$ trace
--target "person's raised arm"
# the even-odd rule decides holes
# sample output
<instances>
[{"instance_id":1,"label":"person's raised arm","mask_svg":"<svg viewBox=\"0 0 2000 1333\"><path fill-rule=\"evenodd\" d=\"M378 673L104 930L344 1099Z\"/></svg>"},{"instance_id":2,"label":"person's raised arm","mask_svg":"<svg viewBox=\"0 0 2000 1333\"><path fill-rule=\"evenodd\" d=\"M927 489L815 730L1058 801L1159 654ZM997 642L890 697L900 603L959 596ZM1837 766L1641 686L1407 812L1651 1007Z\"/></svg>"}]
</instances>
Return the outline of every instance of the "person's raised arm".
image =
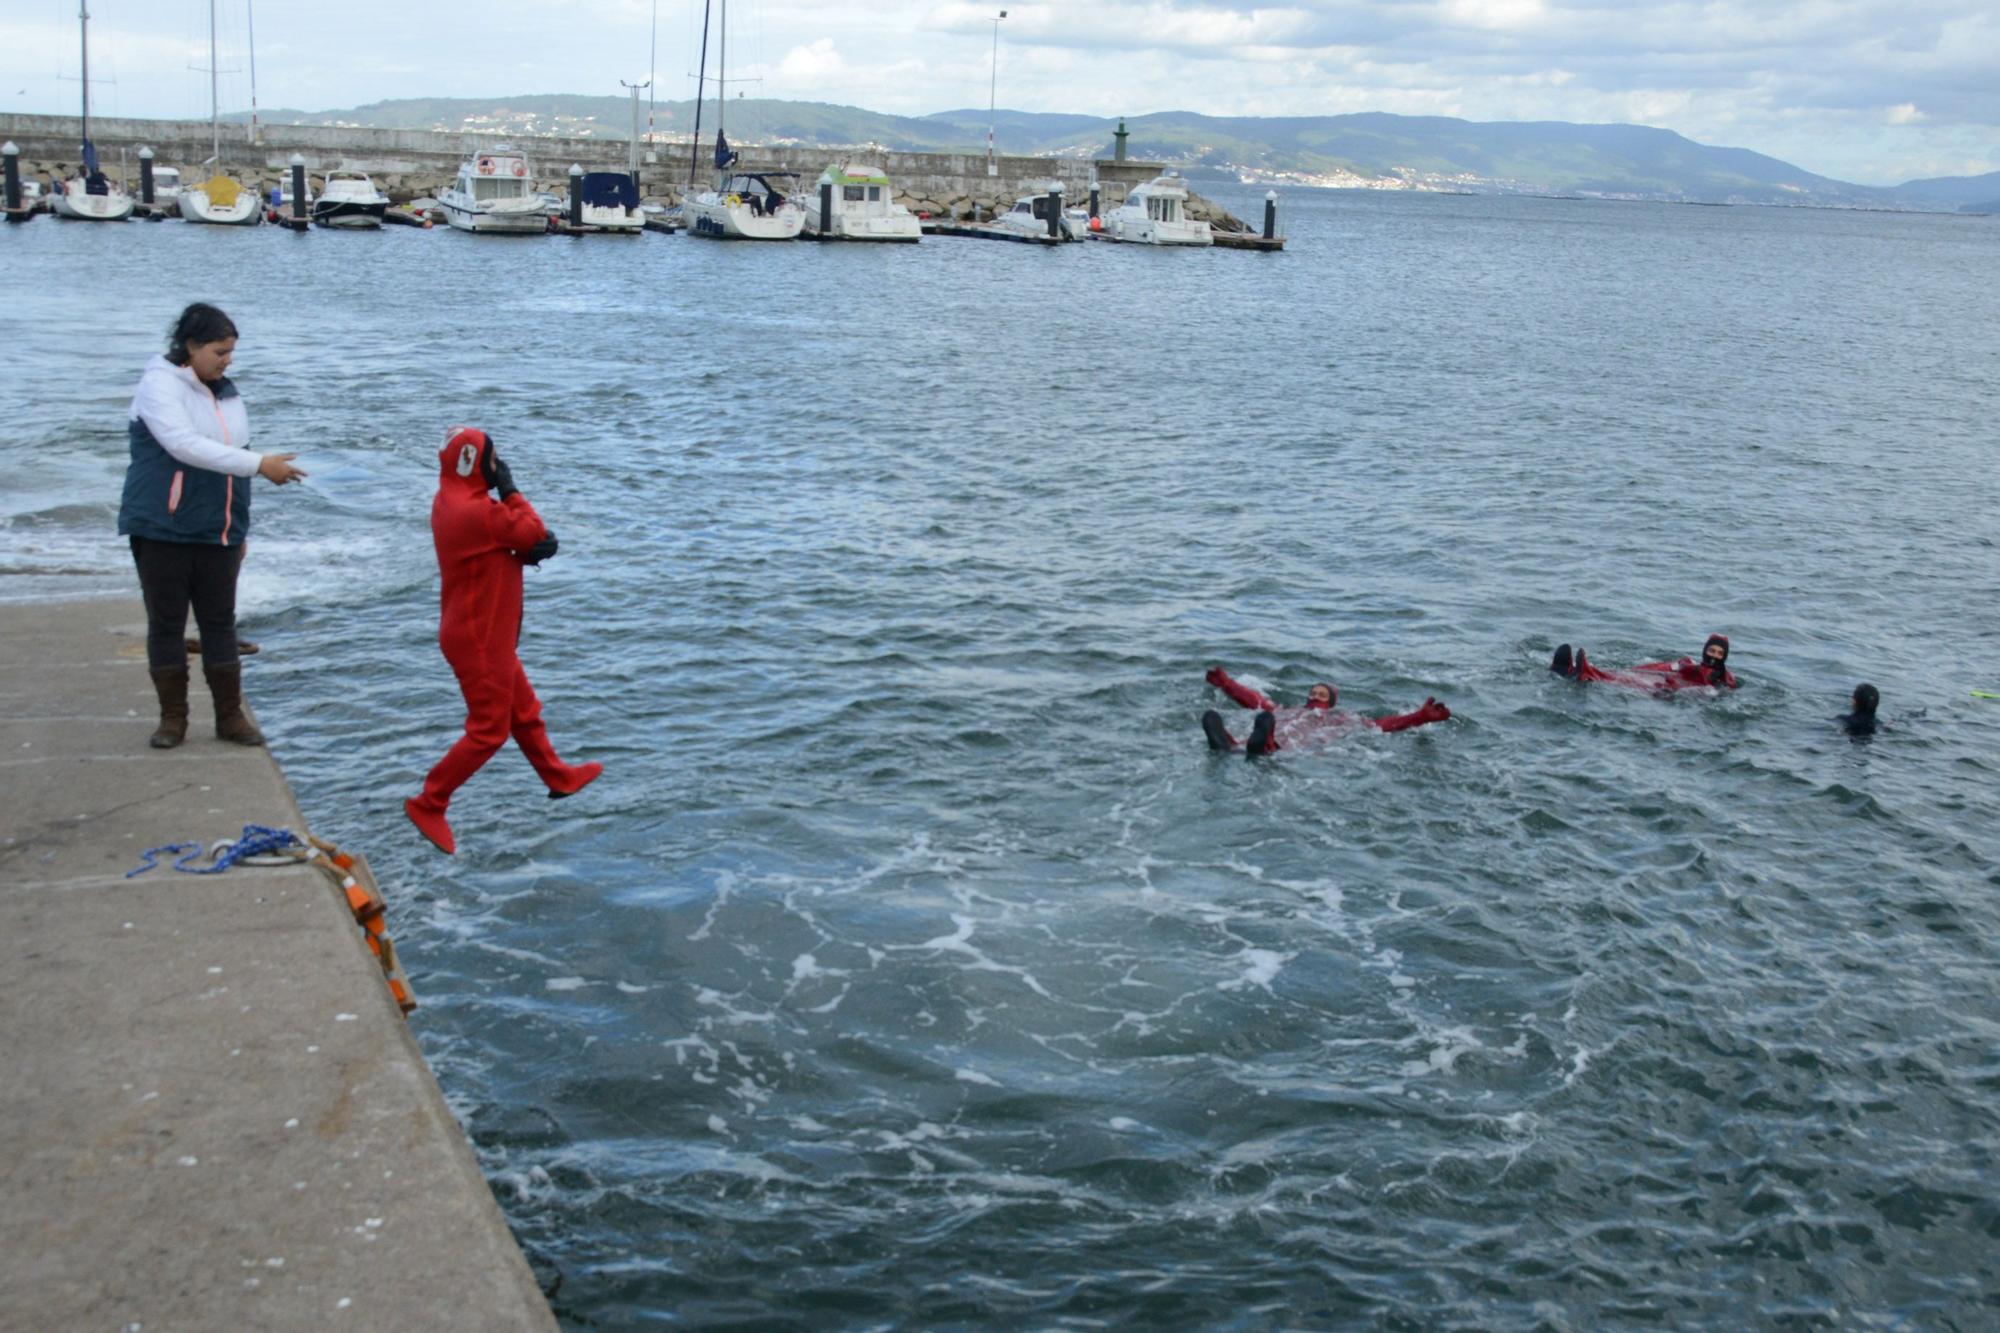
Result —
<instances>
[{"instance_id":1,"label":"person's raised arm","mask_svg":"<svg viewBox=\"0 0 2000 1333\"><path fill-rule=\"evenodd\" d=\"M1225 670L1218 665L1210 668L1205 677L1207 683L1221 690L1234 702L1247 709L1274 710L1278 705L1260 692L1243 685L1231 678Z\"/></svg>"},{"instance_id":2,"label":"person's raised arm","mask_svg":"<svg viewBox=\"0 0 2000 1333\"><path fill-rule=\"evenodd\" d=\"M1453 716L1447 707L1432 698L1427 698L1420 708L1409 713L1370 720L1372 725L1386 732L1394 732L1448 720Z\"/></svg>"},{"instance_id":3,"label":"person's raised arm","mask_svg":"<svg viewBox=\"0 0 2000 1333\"><path fill-rule=\"evenodd\" d=\"M489 438L483 463L487 481L497 492L501 503L487 509L488 534L497 546L510 551L524 551L534 546L547 535L546 525L515 485L508 465L500 459Z\"/></svg>"}]
</instances>

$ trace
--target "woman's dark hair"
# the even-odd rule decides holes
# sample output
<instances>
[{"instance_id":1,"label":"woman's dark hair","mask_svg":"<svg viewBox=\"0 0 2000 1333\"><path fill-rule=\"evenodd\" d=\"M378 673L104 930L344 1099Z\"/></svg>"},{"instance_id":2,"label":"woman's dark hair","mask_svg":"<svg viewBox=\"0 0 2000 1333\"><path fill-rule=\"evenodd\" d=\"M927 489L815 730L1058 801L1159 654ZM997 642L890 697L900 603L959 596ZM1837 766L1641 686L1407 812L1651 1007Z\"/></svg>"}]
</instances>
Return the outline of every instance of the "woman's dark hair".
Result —
<instances>
[{"instance_id":1,"label":"woman's dark hair","mask_svg":"<svg viewBox=\"0 0 2000 1333\"><path fill-rule=\"evenodd\" d=\"M175 365L186 366L189 360L187 350L189 344L208 344L239 336L236 326L224 312L213 305L198 302L189 305L182 311L170 333L166 358Z\"/></svg>"}]
</instances>

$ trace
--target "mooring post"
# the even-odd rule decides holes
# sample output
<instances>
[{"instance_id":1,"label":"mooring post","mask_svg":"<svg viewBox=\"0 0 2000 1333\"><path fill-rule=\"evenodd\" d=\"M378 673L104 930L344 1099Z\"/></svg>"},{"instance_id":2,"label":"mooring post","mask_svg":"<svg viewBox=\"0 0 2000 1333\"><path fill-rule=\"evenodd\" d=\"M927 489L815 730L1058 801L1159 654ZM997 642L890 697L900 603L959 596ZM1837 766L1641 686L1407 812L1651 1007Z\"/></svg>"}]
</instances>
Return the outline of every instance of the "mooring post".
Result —
<instances>
[{"instance_id":1,"label":"mooring post","mask_svg":"<svg viewBox=\"0 0 2000 1333\"><path fill-rule=\"evenodd\" d=\"M822 180L819 185L819 210L820 220L817 235L818 239L823 241L829 238L833 224L833 183L829 180Z\"/></svg>"},{"instance_id":2,"label":"mooring post","mask_svg":"<svg viewBox=\"0 0 2000 1333\"><path fill-rule=\"evenodd\" d=\"M1101 190L1100 182L1094 175L1090 181L1088 211L1089 218L1096 221L1100 216Z\"/></svg>"},{"instance_id":3,"label":"mooring post","mask_svg":"<svg viewBox=\"0 0 2000 1333\"><path fill-rule=\"evenodd\" d=\"M1062 224L1063 190L1059 182L1052 185L1047 197L1049 210L1048 231L1051 239L1060 239L1062 234Z\"/></svg>"},{"instance_id":4,"label":"mooring post","mask_svg":"<svg viewBox=\"0 0 2000 1333\"><path fill-rule=\"evenodd\" d=\"M11 140L0 146L0 156L4 156L4 206L10 216L16 214L22 207L22 189L19 171L19 146Z\"/></svg>"},{"instance_id":5,"label":"mooring post","mask_svg":"<svg viewBox=\"0 0 2000 1333\"><path fill-rule=\"evenodd\" d=\"M1270 191L1266 194L1263 228L1263 239L1268 240L1275 239L1276 227L1277 195L1274 191Z\"/></svg>"},{"instance_id":6,"label":"mooring post","mask_svg":"<svg viewBox=\"0 0 2000 1333\"><path fill-rule=\"evenodd\" d=\"M305 161L302 155L295 153L290 160L293 201L293 218L302 225L308 216L305 168Z\"/></svg>"},{"instance_id":7,"label":"mooring post","mask_svg":"<svg viewBox=\"0 0 2000 1333\"><path fill-rule=\"evenodd\" d=\"M582 180L585 173L580 164L573 163L568 172L569 190L568 210L569 222L572 227L581 227L583 220Z\"/></svg>"},{"instance_id":8,"label":"mooring post","mask_svg":"<svg viewBox=\"0 0 2000 1333\"><path fill-rule=\"evenodd\" d=\"M148 147L142 147L138 154L140 165L140 201L149 211L155 203L155 186L153 170L154 152Z\"/></svg>"}]
</instances>

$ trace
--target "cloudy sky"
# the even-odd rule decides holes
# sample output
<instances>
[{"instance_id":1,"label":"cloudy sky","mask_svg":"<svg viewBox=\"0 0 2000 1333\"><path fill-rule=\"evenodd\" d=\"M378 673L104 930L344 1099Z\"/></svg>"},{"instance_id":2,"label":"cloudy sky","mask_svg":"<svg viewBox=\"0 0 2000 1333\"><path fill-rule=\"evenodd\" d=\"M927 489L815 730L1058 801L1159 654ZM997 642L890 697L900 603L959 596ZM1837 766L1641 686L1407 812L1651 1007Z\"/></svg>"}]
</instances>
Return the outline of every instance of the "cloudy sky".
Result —
<instances>
[{"instance_id":1,"label":"cloudy sky","mask_svg":"<svg viewBox=\"0 0 2000 1333\"><path fill-rule=\"evenodd\" d=\"M999 26L998 95L1002 107L1111 115L1182 109L1222 115L1305 115L1374 110L1480 119L1639 123L1675 130L1706 143L1752 148L1835 178L1870 184L2000 170L2000 0L1276 0L1093 0L1016 4ZM398 96L492 96L537 92L617 93L619 79L642 81L653 63L662 99L690 95L701 0L255 0L255 54L259 104L325 111ZM835 102L910 114L986 104L999 6L908 0L737 0L731 7L731 71L748 95ZM107 115L206 117L208 0L91 0L94 105ZM0 82L7 111L68 112L78 104L77 0L0 0ZM246 107L249 0L218 0L224 109Z\"/></svg>"}]
</instances>

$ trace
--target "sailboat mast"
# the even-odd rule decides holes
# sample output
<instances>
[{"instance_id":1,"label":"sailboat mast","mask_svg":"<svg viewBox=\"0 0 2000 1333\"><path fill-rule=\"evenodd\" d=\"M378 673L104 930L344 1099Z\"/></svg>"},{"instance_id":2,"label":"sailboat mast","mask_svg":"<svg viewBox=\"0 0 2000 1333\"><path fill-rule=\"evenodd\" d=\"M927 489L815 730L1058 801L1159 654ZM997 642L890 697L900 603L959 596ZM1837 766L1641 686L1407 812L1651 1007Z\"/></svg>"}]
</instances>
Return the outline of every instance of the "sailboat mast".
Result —
<instances>
[{"instance_id":1,"label":"sailboat mast","mask_svg":"<svg viewBox=\"0 0 2000 1333\"><path fill-rule=\"evenodd\" d=\"M250 0L246 0L246 12L248 28L251 114L249 138L249 143L256 144L259 138L254 46L254 3Z\"/></svg>"},{"instance_id":2,"label":"sailboat mast","mask_svg":"<svg viewBox=\"0 0 2000 1333\"><path fill-rule=\"evenodd\" d=\"M82 57L82 140L87 143L89 139L89 131L88 122L90 113L88 63L88 21L87 0L80 0L80 22Z\"/></svg>"},{"instance_id":3,"label":"sailboat mast","mask_svg":"<svg viewBox=\"0 0 2000 1333\"><path fill-rule=\"evenodd\" d=\"M216 35L216 0L210 0L211 60L211 92L213 155L211 160L219 164L220 155L219 136L219 78Z\"/></svg>"},{"instance_id":4,"label":"sailboat mast","mask_svg":"<svg viewBox=\"0 0 2000 1333\"><path fill-rule=\"evenodd\" d=\"M719 143L723 141L726 116L727 82L726 75L727 17L727 0L720 0L719 44L718 55L718 111L717 126Z\"/></svg>"},{"instance_id":5,"label":"sailboat mast","mask_svg":"<svg viewBox=\"0 0 2000 1333\"><path fill-rule=\"evenodd\" d=\"M700 59L698 68L691 150L689 184L690 190L695 185L699 169L700 153L700 129L703 97L705 92L705 69L708 40L710 9L709 0L704 0L704 17Z\"/></svg>"}]
</instances>

